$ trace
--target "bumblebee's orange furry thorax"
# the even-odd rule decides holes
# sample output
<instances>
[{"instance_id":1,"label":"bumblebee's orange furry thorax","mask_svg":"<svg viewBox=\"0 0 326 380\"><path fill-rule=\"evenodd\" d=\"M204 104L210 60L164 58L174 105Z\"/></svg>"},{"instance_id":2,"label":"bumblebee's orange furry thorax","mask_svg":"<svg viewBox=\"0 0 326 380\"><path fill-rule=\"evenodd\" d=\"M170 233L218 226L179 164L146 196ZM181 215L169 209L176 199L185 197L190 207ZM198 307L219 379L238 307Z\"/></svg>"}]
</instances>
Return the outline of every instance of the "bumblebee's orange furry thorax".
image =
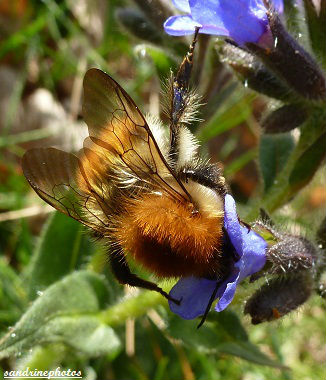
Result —
<instances>
[{"instance_id":1,"label":"bumblebee's orange furry thorax","mask_svg":"<svg viewBox=\"0 0 326 380\"><path fill-rule=\"evenodd\" d=\"M162 277L172 277L192 275L199 276L207 276L218 270L219 262L219 252L221 245L223 218L223 212L218 216L209 216L202 213L193 213L191 205L179 203L166 196L147 194L140 199L130 204L124 215L120 220L120 225L116 231L117 237L122 247L147 269Z\"/></svg>"}]
</instances>

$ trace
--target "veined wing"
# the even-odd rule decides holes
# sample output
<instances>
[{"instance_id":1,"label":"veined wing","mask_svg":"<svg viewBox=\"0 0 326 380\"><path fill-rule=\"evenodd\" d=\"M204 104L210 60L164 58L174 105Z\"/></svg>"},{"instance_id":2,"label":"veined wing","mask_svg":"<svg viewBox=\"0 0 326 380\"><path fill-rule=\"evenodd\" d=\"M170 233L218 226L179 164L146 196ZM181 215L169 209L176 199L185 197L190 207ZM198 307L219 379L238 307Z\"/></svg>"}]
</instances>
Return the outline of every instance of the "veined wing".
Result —
<instances>
[{"instance_id":1,"label":"veined wing","mask_svg":"<svg viewBox=\"0 0 326 380\"><path fill-rule=\"evenodd\" d=\"M164 191L177 200L191 202L191 197L181 182L176 177L163 156L153 135L143 116L129 95L108 75L97 69L91 69L85 74L84 83L83 117L88 126L90 138L85 151L85 165L91 166L91 162L88 157L93 153L101 163L102 171L97 171L96 176L104 178L109 171L116 167L116 172L125 170L136 179L149 183L159 191Z\"/></svg>"},{"instance_id":2,"label":"veined wing","mask_svg":"<svg viewBox=\"0 0 326 380\"><path fill-rule=\"evenodd\" d=\"M32 187L41 198L58 210L100 233L103 234L106 230L108 226L108 217L109 213L105 209L106 205L102 196L96 193L94 184L89 179L80 159L75 155L53 148L41 148L27 151L23 157L22 165L24 174Z\"/></svg>"}]
</instances>

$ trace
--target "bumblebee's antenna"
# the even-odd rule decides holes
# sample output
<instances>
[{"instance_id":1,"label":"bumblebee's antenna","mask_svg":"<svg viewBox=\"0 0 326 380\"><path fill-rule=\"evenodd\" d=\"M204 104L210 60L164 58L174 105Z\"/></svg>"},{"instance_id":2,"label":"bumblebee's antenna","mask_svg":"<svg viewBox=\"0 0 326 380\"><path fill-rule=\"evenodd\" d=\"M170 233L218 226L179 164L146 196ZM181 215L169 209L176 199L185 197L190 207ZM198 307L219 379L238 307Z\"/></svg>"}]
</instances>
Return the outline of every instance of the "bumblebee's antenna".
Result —
<instances>
[{"instance_id":1,"label":"bumblebee's antenna","mask_svg":"<svg viewBox=\"0 0 326 380\"><path fill-rule=\"evenodd\" d=\"M196 26L194 37L188 52L184 58L173 81L173 86L175 95L185 92L189 89L189 84L193 63L193 55L197 40L198 33L200 28Z\"/></svg>"},{"instance_id":2,"label":"bumblebee's antenna","mask_svg":"<svg viewBox=\"0 0 326 380\"><path fill-rule=\"evenodd\" d=\"M193 63L193 55L197 40L198 33L200 28L196 26L194 37L192 42L187 53L178 69L177 74L173 78L171 89L173 93L171 94L170 119L171 145L171 149L170 154L175 157L176 154L176 138L178 127L180 120L184 114L186 109L188 105L189 95L189 85Z\"/></svg>"}]
</instances>

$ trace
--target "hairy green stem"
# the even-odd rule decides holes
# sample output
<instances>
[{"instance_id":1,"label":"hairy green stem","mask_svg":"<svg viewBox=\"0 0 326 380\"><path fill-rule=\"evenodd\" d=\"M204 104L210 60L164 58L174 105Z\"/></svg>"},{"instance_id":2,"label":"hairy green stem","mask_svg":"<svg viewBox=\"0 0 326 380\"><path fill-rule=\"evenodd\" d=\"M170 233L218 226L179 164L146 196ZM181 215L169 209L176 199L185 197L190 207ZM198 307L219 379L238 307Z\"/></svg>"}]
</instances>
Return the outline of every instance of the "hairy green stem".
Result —
<instances>
[{"instance_id":1,"label":"hairy green stem","mask_svg":"<svg viewBox=\"0 0 326 380\"><path fill-rule=\"evenodd\" d=\"M141 294L135 297L129 297L103 311L99 315L100 319L107 325L112 326L120 325L125 322L129 318L134 318L140 316L144 314L149 310L159 305L163 305L167 302L164 297L160 294L156 292L150 291L143 291Z\"/></svg>"}]
</instances>

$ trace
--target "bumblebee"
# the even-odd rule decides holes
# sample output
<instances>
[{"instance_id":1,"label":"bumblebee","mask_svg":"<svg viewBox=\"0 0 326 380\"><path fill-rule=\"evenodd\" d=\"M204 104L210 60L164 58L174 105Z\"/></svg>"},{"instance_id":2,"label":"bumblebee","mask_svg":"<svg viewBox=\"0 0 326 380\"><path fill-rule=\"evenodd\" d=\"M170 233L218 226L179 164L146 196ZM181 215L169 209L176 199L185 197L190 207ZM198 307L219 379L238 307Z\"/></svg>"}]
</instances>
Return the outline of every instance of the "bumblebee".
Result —
<instances>
[{"instance_id":1,"label":"bumblebee","mask_svg":"<svg viewBox=\"0 0 326 380\"><path fill-rule=\"evenodd\" d=\"M80 152L76 155L53 148L32 149L25 153L22 164L24 174L31 186L42 199L61 212L75 219L91 229L107 243L109 259L113 273L120 283L157 291L167 298L172 298L154 283L143 279L130 271L127 260L129 255L157 277L195 276L211 278L225 271L227 259L222 255L224 209L225 181L218 165L210 164L199 156L197 143L187 126L195 117L199 102L198 97L189 88L189 83L197 32L189 51L175 75L170 78L167 96L167 109L170 125L170 136L165 136L165 130L161 123L151 118L146 119L131 98L115 80L99 69L91 69L86 73L83 84L84 94L82 111L89 133Z\"/></svg>"}]
</instances>

